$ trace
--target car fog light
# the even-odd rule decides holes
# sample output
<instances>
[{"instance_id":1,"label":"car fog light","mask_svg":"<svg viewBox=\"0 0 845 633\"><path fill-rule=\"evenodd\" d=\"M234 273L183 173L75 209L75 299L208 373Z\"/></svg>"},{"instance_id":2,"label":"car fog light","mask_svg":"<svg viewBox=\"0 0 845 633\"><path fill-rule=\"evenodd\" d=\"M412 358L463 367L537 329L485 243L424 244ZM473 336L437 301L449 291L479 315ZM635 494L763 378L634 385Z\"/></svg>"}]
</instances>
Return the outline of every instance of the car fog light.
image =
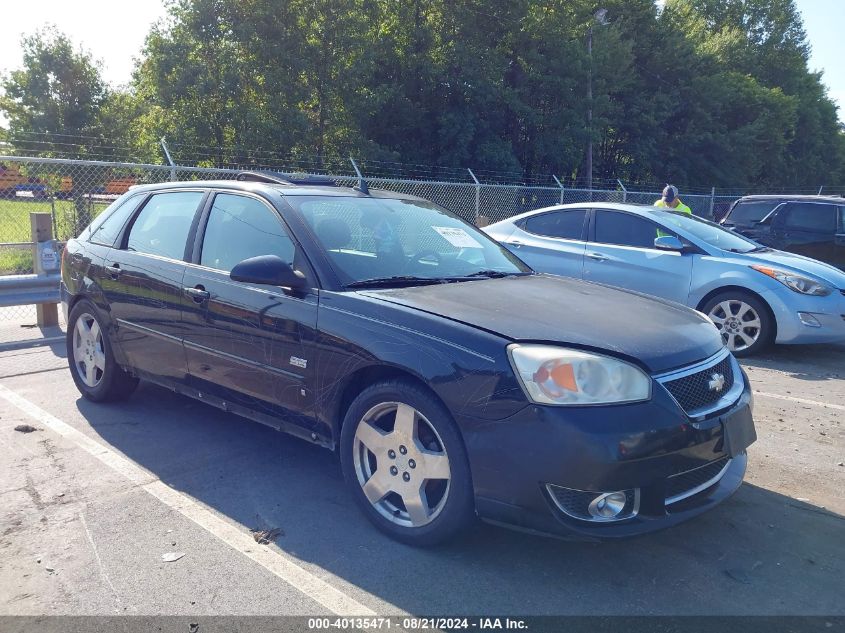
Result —
<instances>
[{"instance_id":1,"label":"car fog light","mask_svg":"<svg viewBox=\"0 0 845 633\"><path fill-rule=\"evenodd\" d=\"M617 517L624 510L627 500L626 492L617 492L605 493L598 496L591 502L588 508L590 515L597 518L608 519Z\"/></svg>"},{"instance_id":2,"label":"car fog light","mask_svg":"<svg viewBox=\"0 0 845 633\"><path fill-rule=\"evenodd\" d=\"M799 318L802 323L806 326L818 328L821 327L821 324L815 316L810 313L802 312L798 312Z\"/></svg>"}]
</instances>

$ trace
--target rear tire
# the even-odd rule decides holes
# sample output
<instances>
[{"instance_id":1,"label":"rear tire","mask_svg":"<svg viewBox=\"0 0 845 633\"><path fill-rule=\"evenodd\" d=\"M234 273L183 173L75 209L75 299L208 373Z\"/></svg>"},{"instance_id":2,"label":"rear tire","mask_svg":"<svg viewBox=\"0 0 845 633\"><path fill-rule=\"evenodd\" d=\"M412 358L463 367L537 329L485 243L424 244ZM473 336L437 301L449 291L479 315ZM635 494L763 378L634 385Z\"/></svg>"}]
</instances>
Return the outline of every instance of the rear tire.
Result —
<instances>
[{"instance_id":1,"label":"rear tire","mask_svg":"<svg viewBox=\"0 0 845 633\"><path fill-rule=\"evenodd\" d=\"M702 310L715 324L729 350L737 357L747 357L758 353L773 343L775 335L775 323L766 304L753 294L739 290L728 290L715 295L704 304Z\"/></svg>"},{"instance_id":2,"label":"rear tire","mask_svg":"<svg viewBox=\"0 0 845 633\"><path fill-rule=\"evenodd\" d=\"M427 390L408 380L397 379L377 383L364 390L351 404L343 422L340 445L342 469L354 499L369 520L380 530L396 540L415 546L433 545L454 537L469 526L474 518L474 498L470 471L461 436L448 410Z\"/></svg>"},{"instance_id":3,"label":"rear tire","mask_svg":"<svg viewBox=\"0 0 845 633\"><path fill-rule=\"evenodd\" d=\"M135 390L139 381L121 368L115 360L108 335L99 316L96 308L89 300L81 300L71 311L68 321L66 338L68 363L75 384L84 397L95 402L114 401L126 399Z\"/></svg>"}]
</instances>

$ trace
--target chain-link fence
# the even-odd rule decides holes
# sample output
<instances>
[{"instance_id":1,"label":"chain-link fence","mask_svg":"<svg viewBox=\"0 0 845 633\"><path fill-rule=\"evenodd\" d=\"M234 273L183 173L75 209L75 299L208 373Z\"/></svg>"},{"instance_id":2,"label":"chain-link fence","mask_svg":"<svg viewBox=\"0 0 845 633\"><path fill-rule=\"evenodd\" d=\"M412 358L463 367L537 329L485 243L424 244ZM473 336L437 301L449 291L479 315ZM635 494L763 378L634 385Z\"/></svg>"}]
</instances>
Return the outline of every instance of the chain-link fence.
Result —
<instances>
[{"instance_id":1,"label":"chain-link fence","mask_svg":"<svg viewBox=\"0 0 845 633\"><path fill-rule=\"evenodd\" d=\"M134 185L179 180L230 179L236 177L238 170L54 159L0 156L0 274L30 273L33 269L29 213L34 212L50 213L52 219L54 238L63 241L76 235L116 198ZM597 201L651 204L661 195L659 191L635 191L623 189L583 189L560 186L540 186L489 184L474 182L433 181L376 177L367 179L371 187L411 194L433 201L472 222L495 222L523 212L556 204ZM697 195L681 196L697 215L710 218L722 216L735 196ZM353 185L357 180L348 174L331 176L338 184Z\"/></svg>"},{"instance_id":2,"label":"chain-link fence","mask_svg":"<svg viewBox=\"0 0 845 633\"><path fill-rule=\"evenodd\" d=\"M0 275L33 273L33 240L29 214L34 212L50 214L54 239L64 241L75 236L114 200L134 185L171 181L184 181L234 178L240 170L24 157L0 156ZM616 189L581 189L562 186L536 186L480 183L472 176L473 182L374 177L368 179L369 187L411 194L430 200L454 212L470 222L484 224L498 221L523 212L557 204L597 201L651 204L661 195L659 191L632 191L620 186ZM735 196L685 195L681 197L699 216L719 219L726 211ZM0 309L0 321L32 312L31 305ZM338 184L352 186L358 181L350 174L322 174L335 180Z\"/></svg>"}]
</instances>

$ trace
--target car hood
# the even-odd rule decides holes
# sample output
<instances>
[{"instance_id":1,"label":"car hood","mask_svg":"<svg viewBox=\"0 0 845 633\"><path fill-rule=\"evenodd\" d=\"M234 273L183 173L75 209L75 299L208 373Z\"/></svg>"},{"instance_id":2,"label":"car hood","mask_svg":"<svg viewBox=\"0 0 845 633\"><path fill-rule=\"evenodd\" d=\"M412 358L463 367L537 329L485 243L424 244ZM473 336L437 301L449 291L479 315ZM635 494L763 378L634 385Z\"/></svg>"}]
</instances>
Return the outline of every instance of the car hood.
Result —
<instances>
[{"instance_id":1,"label":"car hood","mask_svg":"<svg viewBox=\"0 0 845 633\"><path fill-rule=\"evenodd\" d=\"M777 250L772 250L756 253L741 254L742 263L749 265L757 264L789 269L793 272L808 274L814 276L838 289L845 289L845 272L831 265L801 255Z\"/></svg>"},{"instance_id":2,"label":"car hood","mask_svg":"<svg viewBox=\"0 0 845 633\"><path fill-rule=\"evenodd\" d=\"M514 341L541 341L604 351L638 361L654 374L702 360L722 350L723 343L716 329L706 317L684 306L605 286L551 275L536 274L527 276L492 279L391 289L361 291L369 297L409 307L483 329Z\"/></svg>"}]
</instances>

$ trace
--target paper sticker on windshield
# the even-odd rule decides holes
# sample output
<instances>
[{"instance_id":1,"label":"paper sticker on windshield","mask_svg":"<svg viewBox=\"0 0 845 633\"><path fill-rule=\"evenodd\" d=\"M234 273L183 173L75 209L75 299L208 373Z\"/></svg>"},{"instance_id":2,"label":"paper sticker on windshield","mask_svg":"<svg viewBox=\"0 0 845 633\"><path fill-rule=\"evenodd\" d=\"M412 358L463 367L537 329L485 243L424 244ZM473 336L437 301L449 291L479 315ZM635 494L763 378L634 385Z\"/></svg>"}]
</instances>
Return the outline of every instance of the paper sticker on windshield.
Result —
<instances>
[{"instance_id":1,"label":"paper sticker on windshield","mask_svg":"<svg viewBox=\"0 0 845 633\"><path fill-rule=\"evenodd\" d=\"M442 227L434 226L433 229L437 232L453 246L457 248L483 248L483 246L463 229L456 227Z\"/></svg>"}]
</instances>

